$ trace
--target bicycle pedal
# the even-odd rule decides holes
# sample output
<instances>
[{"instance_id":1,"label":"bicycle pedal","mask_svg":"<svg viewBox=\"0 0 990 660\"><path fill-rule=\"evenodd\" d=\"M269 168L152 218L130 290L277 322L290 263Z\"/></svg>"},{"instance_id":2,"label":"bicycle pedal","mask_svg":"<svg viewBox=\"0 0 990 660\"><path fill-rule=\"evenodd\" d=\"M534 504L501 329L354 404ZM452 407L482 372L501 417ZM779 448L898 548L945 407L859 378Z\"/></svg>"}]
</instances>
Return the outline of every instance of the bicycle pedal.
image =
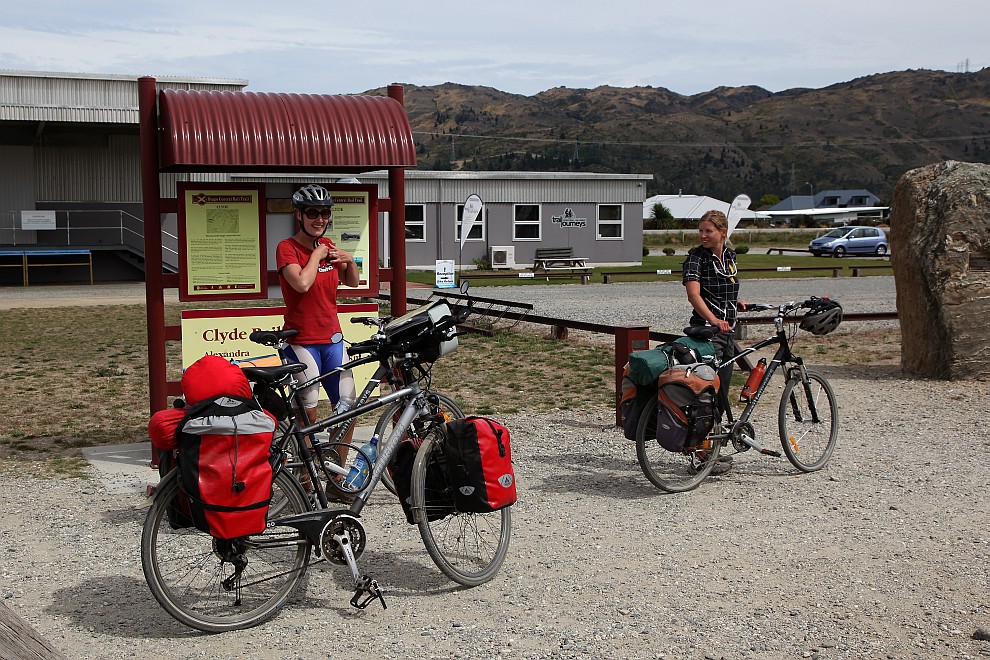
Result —
<instances>
[{"instance_id":1,"label":"bicycle pedal","mask_svg":"<svg viewBox=\"0 0 990 660\"><path fill-rule=\"evenodd\" d=\"M367 608L370 603L376 600L379 600L384 610L388 608L377 580L364 576L355 591L350 603L354 608L363 609ZM362 594L364 597L362 601Z\"/></svg>"}]
</instances>

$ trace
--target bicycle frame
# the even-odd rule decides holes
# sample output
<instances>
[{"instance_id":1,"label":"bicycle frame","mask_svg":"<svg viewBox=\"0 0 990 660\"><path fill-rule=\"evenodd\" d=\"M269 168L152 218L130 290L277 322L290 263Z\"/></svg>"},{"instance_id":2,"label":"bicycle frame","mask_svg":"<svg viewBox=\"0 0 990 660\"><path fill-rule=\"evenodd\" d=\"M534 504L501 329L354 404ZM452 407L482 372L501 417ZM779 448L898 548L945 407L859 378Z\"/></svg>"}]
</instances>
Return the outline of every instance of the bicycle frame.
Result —
<instances>
[{"instance_id":1,"label":"bicycle frame","mask_svg":"<svg viewBox=\"0 0 990 660\"><path fill-rule=\"evenodd\" d=\"M294 438L300 461L305 466L313 484L314 490L321 508L327 508L329 503L314 457L320 455L323 449L338 443L320 443L311 448L307 443L305 437L329 428L351 422L364 414L387 406L398 400L408 397L414 401L424 393L417 382L413 383L383 396L374 401L362 403L351 409L341 413L337 413L313 424L301 428L295 420L283 437L283 444L279 448L284 450L288 438ZM379 458L374 463L374 468L364 488L356 493L355 501L351 506L351 512L358 514L366 502L368 494L378 482L397 445L391 437L379 440ZM401 438L408 430L416 416L426 410L425 400L404 425L403 420L410 406L403 411L403 415L395 426L392 436L401 431L397 437ZM346 476L347 470L332 464L323 464L326 469L342 476ZM366 387L361 396L367 400L368 389ZM359 448L351 446L352 450L360 452Z\"/></svg>"},{"instance_id":2,"label":"bicycle frame","mask_svg":"<svg viewBox=\"0 0 990 660\"><path fill-rule=\"evenodd\" d=\"M385 402L380 405L365 405L383 379L393 388L393 393L401 391L404 384L414 382L413 367L405 358L394 364L390 363L387 357L376 352L352 360L330 371L300 383L291 380L281 385L290 392L286 396L292 410L292 422L284 436L300 434L311 437L309 445L298 437L295 442L300 460L287 463L291 467L305 466L320 508L328 508L329 501L313 456L324 470L345 477L348 471L323 457L323 450L336 445L346 444L339 441L354 424L357 417L395 401L396 397L378 399ZM356 367L375 362L379 365L355 402L356 415L335 414L322 422L322 426L310 424L307 414L300 401L300 392L334 375ZM315 432L333 428L332 432L326 441L318 440ZM283 350L280 345L277 350L285 363ZM284 450L287 443L283 442L279 447ZM351 449L360 450L348 444Z\"/></svg>"},{"instance_id":3,"label":"bicycle frame","mask_svg":"<svg viewBox=\"0 0 990 660\"><path fill-rule=\"evenodd\" d=\"M730 439L735 435L733 431L737 423L747 424L778 368L784 367L790 376L794 369L799 370L803 385L807 389L809 385L803 359L793 354L791 350L784 324L785 315L788 310L787 305L781 305L774 320L775 330L774 336L764 339L745 349L728 361L721 363L720 367L737 361L768 346L778 345L774 355L768 363L767 368L755 391L737 420L733 417L731 406L723 412L730 428L728 432L710 434L712 440L723 440ZM762 453L776 453L757 444L753 438L742 435L740 439L747 444ZM813 397L809 396L813 422L818 422L818 412L814 404ZM792 367L786 365L796 365Z\"/></svg>"}]
</instances>

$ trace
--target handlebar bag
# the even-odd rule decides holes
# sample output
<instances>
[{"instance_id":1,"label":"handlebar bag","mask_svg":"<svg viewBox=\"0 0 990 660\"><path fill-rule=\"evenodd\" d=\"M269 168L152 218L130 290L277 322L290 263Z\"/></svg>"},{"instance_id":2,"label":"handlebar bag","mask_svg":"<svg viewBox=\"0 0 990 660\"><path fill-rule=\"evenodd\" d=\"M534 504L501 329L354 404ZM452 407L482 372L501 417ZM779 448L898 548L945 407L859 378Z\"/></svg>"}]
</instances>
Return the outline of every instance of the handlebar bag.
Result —
<instances>
[{"instance_id":1,"label":"handlebar bag","mask_svg":"<svg viewBox=\"0 0 990 660\"><path fill-rule=\"evenodd\" d=\"M493 512L515 503L517 499L516 484L511 457L509 430L498 422L489 418L472 416L446 423L448 473L454 489L454 501L458 511L477 513Z\"/></svg>"},{"instance_id":2,"label":"handlebar bag","mask_svg":"<svg viewBox=\"0 0 990 660\"><path fill-rule=\"evenodd\" d=\"M383 330L390 344L404 351L417 353L422 360L432 362L456 349L458 345L456 329L451 322L453 315L448 304L444 301L434 301L389 322Z\"/></svg>"},{"instance_id":3,"label":"handlebar bag","mask_svg":"<svg viewBox=\"0 0 990 660\"><path fill-rule=\"evenodd\" d=\"M719 386L719 377L710 365L695 364L677 366L662 373L658 380L657 439L660 445L669 451L678 452L694 449L702 445L714 425L715 413L715 403Z\"/></svg>"},{"instance_id":4,"label":"handlebar bag","mask_svg":"<svg viewBox=\"0 0 990 660\"><path fill-rule=\"evenodd\" d=\"M196 527L216 538L229 539L260 533L265 530L268 507L272 496L273 469L270 451L276 424L275 419L251 398L223 395L201 401L189 409L178 430L180 487L188 499L191 517Z\"/></svg>"}]
</instances>

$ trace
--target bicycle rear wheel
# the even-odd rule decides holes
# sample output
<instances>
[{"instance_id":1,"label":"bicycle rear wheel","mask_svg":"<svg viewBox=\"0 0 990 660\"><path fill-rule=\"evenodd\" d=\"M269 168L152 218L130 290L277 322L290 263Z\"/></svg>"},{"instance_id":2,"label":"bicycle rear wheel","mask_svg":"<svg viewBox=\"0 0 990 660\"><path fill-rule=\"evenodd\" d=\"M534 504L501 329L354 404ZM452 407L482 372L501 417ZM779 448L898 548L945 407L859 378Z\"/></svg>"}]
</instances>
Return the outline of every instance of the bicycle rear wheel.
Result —
<instances>
[{"instance_id":1,"label":"bicycle rear wheel","mask_svg":"<svg viewBox=\"0 0 990 660\"><path fill-rule=\"evenodd\" d=\"M833 390L824 376L816 372L807 370L808 384L806 388L799 376L792 377L785 386L779 406L778 421L780 439L786 456L797 469L806 472L818 471L827 463L836 445L838 426L838 408ZM813 420L812 409L817 413L817 421Z\"/></svg>"},{"instance_id":2,"label":"bicycle rear wheel","mask_svg":"<svg viewBox=\"0 0 990 660\"><path fill-rule=\"evenodd\" d=\"M375 429L375 433L383 440L389 437L405 406L405 402L397 401L381 415ZM452 398L443 393L430 391L429 394L434 394L439 398L436 406L432 406L431 415L442 415L445 421L462 418L465 416L462 410ZM406 435L407 438L414 434L422 437L430 424L421 418L414 421ZM387 470L383 475L381 482L390 492L397 495L397 490L390 474Z\"/></svg>"},{"instance_id":3,"label":"bicycle rear wheel","mask_svg":"<svg viewBox=\"0 0 990 660\"><path fill-rule=\"evenodd\" d=\"M269 527L263 534L231 540L218 540L192 526L181 526L189 521L176 513L179 496L178 470L173 470L161 483L145 520L141 543L142 567L151 592L169 614L186 625L205 632L215 633L251 627L271 618L282 606L307 569L311 548L297 530L285 527ZM305 512L309 507L305 496L295 479L285 472L280 472L273 482L273 500L282 516ZM233 580L234 562L245 563L239 579ZM270 507L269 520L274 516Z\"/></svg>"},{"instance_id":4,"label":"bicycle rear wheel","mask_svg":"<svg viewBox=\"0 0 990 660\"><path fill-rule=\"evenodd\" d=\"M721 443L707 440L704 447L696 450L680 452L672 452L662 447L656 439L657 409L658 401L654 399L643 408L636 431L636 443L637 457L642 470L649 481L659 488L670 493L686 492L697 487L708 477L718 459Z\"/></svg>"},{"instance_id":5,"label":"bicycle rear wheel","mask_svg":"<svg viewBox=\"0 0 990 660\"><path fill-rule=\"evenodd\" d=\"M445 461L445 437L437 424L432 425L416 455L411 478L411 492L414 514L428 554L444 574L461 585L476 586L493 579L507 555L511 533L511 506L491 513L466 513L452 510L451 489L443 472L434 470L427 478L428 465L437 460Z\"/></svg>"}]
</instances>

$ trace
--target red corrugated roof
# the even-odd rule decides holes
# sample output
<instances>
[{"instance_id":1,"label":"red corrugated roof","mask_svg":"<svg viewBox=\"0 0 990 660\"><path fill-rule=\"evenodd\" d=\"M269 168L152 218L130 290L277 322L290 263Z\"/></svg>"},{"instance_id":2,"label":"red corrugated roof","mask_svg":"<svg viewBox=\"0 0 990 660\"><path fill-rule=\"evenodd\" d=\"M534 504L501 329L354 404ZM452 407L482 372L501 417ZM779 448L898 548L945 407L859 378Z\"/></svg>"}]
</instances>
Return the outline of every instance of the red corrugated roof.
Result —
<instances>
[{"instance_id":1,"label":"red corrugated roof","mask_svg":"<svg viewBox=\"0 0 990 660\"><path fill-rule=\"evenodd\" d=\"M159 94L159 113L161 130L161 169L176 171L231 171L254 169L305 171L310 170L355 172L391 167L416 167L415 147L408 118L401 104L391 97L374 96L163 90Z\"/></svg>"}]
</instances>

